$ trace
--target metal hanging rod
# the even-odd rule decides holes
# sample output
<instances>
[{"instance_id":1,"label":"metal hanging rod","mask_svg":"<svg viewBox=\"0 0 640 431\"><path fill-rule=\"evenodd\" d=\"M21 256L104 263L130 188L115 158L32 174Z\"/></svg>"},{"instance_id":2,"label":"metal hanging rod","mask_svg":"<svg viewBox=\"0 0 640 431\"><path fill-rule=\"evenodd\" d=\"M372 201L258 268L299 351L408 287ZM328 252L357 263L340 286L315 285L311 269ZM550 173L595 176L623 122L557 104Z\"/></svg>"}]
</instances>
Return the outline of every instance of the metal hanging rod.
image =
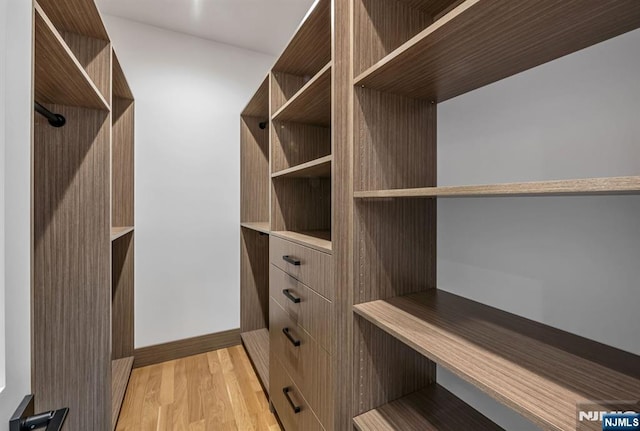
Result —
<instances>
[{"instance_id":1,"label":"metal hanging rod","mask_svg":"<svg viewBox=\"0 0 640 431\"><path fill-rule=\"evenodd\" d=\"M37 102L34 102L35 111L37 112L46 118L51 126L58 128L63 126L66 124L66 120L64 116L57 114L53 113Z\"/></svg>"}]
</instances>

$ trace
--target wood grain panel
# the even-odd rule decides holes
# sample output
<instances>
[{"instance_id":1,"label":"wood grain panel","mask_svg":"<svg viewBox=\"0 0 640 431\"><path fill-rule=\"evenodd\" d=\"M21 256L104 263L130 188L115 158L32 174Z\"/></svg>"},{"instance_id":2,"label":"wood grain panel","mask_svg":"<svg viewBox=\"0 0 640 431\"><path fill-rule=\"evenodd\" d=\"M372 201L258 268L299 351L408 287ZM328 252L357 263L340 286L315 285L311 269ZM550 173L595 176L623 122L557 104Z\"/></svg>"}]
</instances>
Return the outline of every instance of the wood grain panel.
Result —
<instances>
[{"instance_id":1,"label":"wood grain panel","mask_svg":"<svg viewBox=\"0 0 640 431\"><path fill-rule=\"evenodd\" d=\"M267 328L263 328L247 332L241 333L241 340L249 358L267 395L269 394L269 353L270 349L269 344L269 332Z\"/></svg>"},{"instance_id":2,"label":"wood grain panel","mask_svg":"<svg viewBox=\"0 0 640 431\"><path fill-rule=\"evenodd\" d=\"M124 399L126 391L133 365L134 359L132 356L112 361L112 388L111 392L112 396L112 425L110 429L115 429L121 409L122 403Z\"/></svg>"},{"instance_id":3,"label":"wood grain panel","mask_svg":"<svg viewBox=\"0 0 640 431\"><path fill-rule=\"evenodd\" d=\"M112 330L112 359L118 359L133 356L134 352L134 258L134 234L123 236L120 240L112 242L112 314L111 318Z\"/></svg>"},{"instance_id":4,"label":"wood grain panel","mask_svg":"<svg viewBox=\"0 0 640 431\"><path fill-rule=\"evenodd\" d=\"M503 429L445 389L441 385L433 384L424 389L379 407L354 418L355 428L359 431L458 431L462 430L485 431L503 431Z\"/></svg>"},{"instance_id":5,"label":"wood grain panel","mask_svg":"<svg viewBox=\"0 0 640 431\"><path fill-rule=\"evenodd\" d=\"M241 223L241 227L253 230L261 233L268 234L270 233L269 223L267 222L243 222L245 223Z\"/></svg>"},{"instance_id":6,"label":"wood grain panel","mask_svg":"<svg viewBox=\"0 0 640 431\"><path fill-rule=\"evenodd\" d=\"M114 97L112 118L113 122L112 149L112 225L115 227L135 225L135 205L134 196L135 166L134 127L135 105L131 100Z\"/></svg>"},{"instance_id":7,"label":"wood grain panel","mask_svg":"<svg viewBox=\"0 0 640 431\"><path fill-rule=\"evenodd\" d=\"M332 155L328 155L287 169L272 173L271 178L314 178L318 177L325 178L331 178Z\"/></svg>"},{"instance_id":8,"label":"wood grain panel","mask_svg":"<svg viewBox=\"0 0 640 431\"><path fill-rule=\"evenodd\" d=\"M436 204L434 200L386 200L373 202L361 200L356 207L356 216L357 248L355 252L358 269L355 279L355 303L365 302L377 299L383 299L436 287L436 225L437 221Z\"/></svg>"},{"instance_id":9,"label":"wood grain panel","mask_svg":"<svg viewBox=\"0 0 640 431\"><path fill-rule=\"evenodd\" d=\"M261 234L255 230L241 229L241 274L240 278L241 288L241 299L240 318L242 333L268 327L269 270L269 236Z\"/></svg>"},{"instance_id":10,"label":"wood grain panel","mask_svg":"<svg viewBox=\"0 0 640 431\"><path fill-rule=\"evenodd\" d=\"M74 33L64 31L60 33L70 49L73 53L105 100L109 101L111 96L112 51L110 42L100 39L93 38Z\"/></svg>"},{"instance_id":11,"label":"wood grain panel","mask_svg":"<svg viewBox=\"0 0 640 431\"><path fill-rule=\"evenodd\" d=\"M52 128L42 116L34 116L33 183L33 272L32 301L33 325L32 388L37 395L35 408L38 412L68 406L73 413L66 418L67 429L108 430L111 426L111 334L110 201L110 117L109 112L53 105L48 108L65 116L68 124L61 128Z\"/></svg>"},{"instance_id":12,"label":"wood grain panel","mask_svg":"<svg viewBox=\"0 0 640 431\"><path fill-rule=\"evenodd\" d=\"M66 31L108 41L110 40L97 7L93 0L66 0L62 2L57 0L38 0L36 4L44 10L59 31Z\"/></svg>"},{"instance_id":13,"label":"wood grain panel","mask_svg":"<svg viewBox=\"0 0 640 431\"><path fill-rule=\"evenodd\" d=\"M272 172L276 172L332 154L331 153L331 128L310 125L294 123L273 122L273 129L271 133L272 163Z\"/></svg>"},{"instance_id":14,"label":"wood grain panel","mask_svg":"<svg viewBox=\"0 0 640 431\"><path fill-rule=\"evenodd\" d=\"M301 178L275 178L272 182L272 231L295 231L299 232L319 230L330 230L331 222L331 178Z\"/></svg>"},{"instance_id":15,"label":"wood grain panel","mask_svg":"<svg viewBox=\"0 0 640 431\"><path fill-rule=\"evenodd\" d=\"M244 109L241 114L244 116L255 117L260 119L263 121L269 118L269 76L265 77L265 78Z\"/></svg>"},{"instance_id":16,"label":"wood grain panel","mask_svg":"<svg viewBox=\"0 0 640 431\"><path fill-rule=\"evenodd\" d=\"M334 295L334 291L332 275L332 256L329 254L312 249L275 236L270 239L270 249L269 254L271 263L318 293L331 301ZM288 256L299 260L301 265L294 265L284 260L282 256Z\"/></svg>"},{"instance_id":17,"label":"wood grain panel","mask_svg":"<svg viewBox=\"0 0 640 431\"><path fill-rule=\"evenodd\" d=\"M273 231L269 233L273 236L284 239L303 246L325 253L332 254L332 248L331 231L325 230L321 230L319 231L304 231L300 232L286 231Z\"/></svg>"},{"instance_id":18,"label":"wood grain panel","mask_svg":"<svg viewBox=\"0 0 640 431\"><path fill-rule=\"evenodd\" d=\"M241 344L240 333L240 329L233 329L225 331L194 337L151 346L135 349L134 355L135 359L134 364L134 368L138 368L199 354Z\"/></svg>"},{"instance_id":19,"label":"wood grain panel","mask_svg":"<svg viewBox=\"0 0 640 431\"><path fill-rule=\"evenodd\" d=\"M281 363L289 376L299 389L301 394L306 400L321 424L332 423L332 405L331 396L332 392L331 367L331 358L327 351L321 348L312 337L292 320L286 312L275 300L271 299L269 308L270 318L269 336L270 340L270 348L274 357ZM283 332L286 328L292 337L301 343L297 346L294 345ZM274 387L273 392L277 391L278 387Z\"/></svg>"},{"instance_id":20,"label":"wood grain panel","mask_svg":"<svg viewBox=\"0 0 640 431\"><path fill-rule=\"evenodd\" d=\"M417 9L426 13L430 16L432 16L436 18L441 16L443 13L452 9L459 4L463 2L463 0L398 0L403 3L404 3L413 8Z\"/></svg>"},{"instance_id":21,"label":"wood grain panel","mask_svg":"<svg viewBox=\"0 0 640 431\"><path fill-rule=\"evenodd\" d=\"M112 91L113 97L117 97L119 98L133 100L134 97L128 84L127 80L117 56L114 50L112 53Z\"/></svg>"},{"instance_id":22,"label":"wood grain panel","mask_svg":"<svg viewBox=\"0 0 640 431\"><path fill-rule=\"evenodd\" d=\"M637 378L640 368L640 357L595 343L493 308L435 289L428 292L366 303L355 306L356 312L399 340L468 381L545 429L566 431L575 429L576 404L588 400L640 400L640 382ZM624 357L624 367L633 371L634 377L600 364L616 361ZM595 361L576 355L574 351L584 352L586 346L595 348L589 354Z\"/></svg>"},{"instance_id":23,"label":"wood grain panel","mask_svg":"<svg viewBox=\"0 0 640 431\"><path fill-rule=\"evenodd\" d=\"M640 176L631 176L629 177L612 177L532 182L477 185L431 187L408 189L380 190L363 191L354 193L354 198L387 198L434 197L469 197L492 196L525 196L548 195L552 196L569 195L594 195L617 194L636 194L640 192Z\"/></svg>"},{"instance_id":24,"label":"wood grain panel","mask_svg":"<svg viewBox=\"0 0 640 431\"><path fill-rule=\"evenodd\" d=\"M581 0L521 2L515 3L508 0L467 0L354 79L357 84L388 92L440 102L547 62L640 27L640 3L634 0L614 0L587 2Z\"/></svg>"},{"instance_id":25,"label":"wood grain panel","mask_svg":"<svg viewBox=\"0 0 640 431\"><path fill-rule=\"evenodd\" d=\"M303 76L313 76L331 60L331 0L319 0L307 16L278 59L273 67L273 71L284 72L294 75Z\"/></svg>"},{"instance_id":26,"label":"wood grain panel","mask_svg":"<svg viewBox=\"0 0 640 431\"><path fill-rule=\"evenodd\" d=\"M363 72L431 24L433 19L431 14L411 7L407 2L396 0L355 0L354 5L354 30L353 34L354 56L354 72L356 76Z\"/></svg>"},{"instance_id":27,"label":"wood grain panel","mask_svg":"<svg viewBox=\"0 0 640 431\"><path fill-rule=\"evenodd\" d=\"M310 81L313 75L300 76L282 72L275 71L272 72L271 89L271 112L275 113L303 87Z\"/></svg>"},{"instance_id":28,"label":"wood grain panel","mask_svg":"<svg viewBox=\"0 0 640 431\"><path fill-rule=\"evenodd\" d=\"M333 345L334 335L334 319L329 318L333 315L332 303L305 285L289 275L274 265L270 265L270 274L269 287L270 295L288 314L293 321L302 328L325 350L331 354L334 350ZM300 300L296 303L285 295L285 289L289 295Z\"/></svg>"},{"instance_id":29,"label":"wood grain panel","mask_svg":"<svg viewBox=\"0 0 640 431\"><path fill-rule=\"evenodd\" d=\"M111 240L112 242L134 231L134 227L112 227L111 230Z\"/></svg>"},{"instance_id":30,"label":"wood grain panel","mask_svg":"<svg viewBox=\"0 0 640 431\"><path fill-rule=\"evenodd\" d=\"M264 120L253 117L241 117L241 222L269 222L269 127L261 130L259 123Z\"/></svg>"},{"instance_id":31,"label":"wood grain panel","mask_svg":"<svg viewBox=\"0 0 640 431\"><path fill-rule=\"evenodd\" d=\"M355 98L356 156L354 171L356 190L386 189L433 186L437 180L437 147L436 140L437 130L436 105L424 101L387 94L367 89L357 88Z\"/></svg>"},{"instance_id":32,"label":"wood grain panel","mask_svg":"<svg viewBox=\"0 0 640 431\"><path fill-rule=\"evenodd\" d=\"M36 4L34 29L35 33L34 64L34 86L35 100L40 103L56 103L64 105L85 107L96 109L109 110L109 104L100 92L61 36L41 9Z\"/></svg>"}]
</instances>

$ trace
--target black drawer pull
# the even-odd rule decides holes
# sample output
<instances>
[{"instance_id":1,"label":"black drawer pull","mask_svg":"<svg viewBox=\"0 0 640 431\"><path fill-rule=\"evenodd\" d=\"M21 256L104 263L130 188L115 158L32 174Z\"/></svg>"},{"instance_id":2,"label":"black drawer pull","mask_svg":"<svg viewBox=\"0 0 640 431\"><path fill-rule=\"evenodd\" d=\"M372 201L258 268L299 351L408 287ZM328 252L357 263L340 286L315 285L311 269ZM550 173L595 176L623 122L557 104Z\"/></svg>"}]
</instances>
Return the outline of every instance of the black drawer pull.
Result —
<instances>
[{"instance_id":1,"label":"black drawer pull","mask_svg":"<svg viewBox=\"0 0 640 431\"><path fill-rule=\"evenodd\" d=\"M284 289L282 292L288 299L294 303L300 303L302 298L296 297L291 294L289 289Z\"/></svg>"},{"instance_id":2,"label":"black drawer pull","mask_svg":"<svg viewBox=\"0 0 640 431\"><path fill-rule=\"evenodd\" d=\"M295 414L297 414L301 411L301 407L296 405L290 397L288 393L292 390L291 389L290 387L285 387L284 389L283 387L283 392L286 398L293 410Z\"/></svg>"},{"instance_id":3,"label":"black drawer pull","mask_svg":"<svg viewBox=\"0 0 640 431\"><path fill-rule=\"evenodd\" d=\"M296 340L291 334L289 328L286 328L286 327L282 329L282 331L285 335L295 347L301 346L299 345L301 344L300 340Z\"/></svg>"},{"instance_id":4,"label":"black drawer pull","mask_svg":"<svg viewBox=\"0 0 640 431\"><path fill-rule=\"evenodd\" d=\"M301 261L298 259L294 257L287 255L286 255L282 257L285 261L295 266L299 266L301 265Z\"/></svg>"}]
</instances>

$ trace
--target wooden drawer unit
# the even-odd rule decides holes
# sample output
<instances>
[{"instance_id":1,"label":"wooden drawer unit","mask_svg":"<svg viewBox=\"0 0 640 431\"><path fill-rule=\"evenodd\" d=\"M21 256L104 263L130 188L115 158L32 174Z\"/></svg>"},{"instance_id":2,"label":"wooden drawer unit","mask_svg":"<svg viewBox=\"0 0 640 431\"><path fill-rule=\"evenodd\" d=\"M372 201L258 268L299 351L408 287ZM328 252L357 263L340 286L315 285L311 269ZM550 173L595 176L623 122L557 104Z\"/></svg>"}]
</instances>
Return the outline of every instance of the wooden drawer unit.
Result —
<instances>
[{"instance_id":1,"label":"wooden drawer unit","mask_svg":"<svg viewBox=\"0 0 640 431\"><path fill-rule=\"evenodd\" d=\"M303 329L295 323L287 313L272 297L270 303L270 345L272 356L278 359L297 386L322 424L326 426L332 422L332 407L331 403L332 383L330 370L331 364L331 356ZM273 387L274 392L279 389Z\"/></svg>"},{"instance_id":2,"label":"wooden drawer unit","mask_svg":"<svg viewBox=\"0 0 640 431\"><path fill-rule=\"evenodd\" d=\"M270 262L331 301L333 301L334 295L331 262L331 255L273 236L270 239Z\"/></svg>"},{"instance_id":3,"label":"wooden drawer unit","mask_svg":"<svg viewBox=\"0 0 640 431\"><path fill-rule=\"evenodd\" d=\"M270 399L285 430L286 431L325 431L310 407L298 388L284 369L282 365L272 352L270 360L270 388L272 388L270 395Z\"/></svg>"},{"instance_id":4,"label":"wooden drawer unit","mask_svg":"<svg viewBox=\"0 0 640 431\"><path fill-rule=\"evenodd\" d=\"M269 288L271 297L285 309L292 320L305 330L326 350L331 354L332 350L332 303L305 285L289 275L274 265L270 265L270 277Z\"/></svg>"}]
</instances>

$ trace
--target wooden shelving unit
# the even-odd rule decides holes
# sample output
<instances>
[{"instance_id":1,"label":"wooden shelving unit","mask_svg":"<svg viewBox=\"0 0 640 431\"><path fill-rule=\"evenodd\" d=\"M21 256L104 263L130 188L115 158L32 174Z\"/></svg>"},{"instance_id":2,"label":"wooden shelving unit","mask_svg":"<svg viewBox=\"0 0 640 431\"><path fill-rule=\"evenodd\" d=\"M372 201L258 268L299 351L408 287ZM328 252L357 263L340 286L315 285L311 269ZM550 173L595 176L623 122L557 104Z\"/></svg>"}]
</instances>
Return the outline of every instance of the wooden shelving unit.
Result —
<instances>
[{"instance_id":1,"label":"wooden shelving unit","mask_svg":"<svg viewBox=\"0 0 640 431\"><path fill-rule=\"evenodd\" d=\"M112 423L116 425L124 398L129 380L133 365L134 359L133 357L128 357L115 360L112 361Z\"/></svg>"},{"instance_id":2,"label":"wooden shelving unit","mask_svg":"<svg viewBox=\"0 0 640 431\"><path fill-rule=\"evenodd\" d=\"M331 168L332 156L327 156L280 171L271 174L271 178L314 178L318 177L329 178L331 175Z\"/></svg>"},{"instance_id":3,"label":"wooden shelving unit","mask_svg":"<svg viewBox=\"0 0 640 431\"><path fill-rule=\"evenodd\" d=\"M256 372L267 394L269 394L269 331L265 328L242 333L241 336L242 342L246 350Z\"/></svg>"},{"instance_id":4,"label":"wooden shelving unit","mask_svg":"<svg viewBox=\"0 0 640 431\"><path fill-rule=\"evenodd\" d=\"M283 238L298 244L312 248L319 251L328 252L332 252L331 236L331 232L327 230L318 230L314 231L304 231L300 232L286 231L271 231L272 236Z\"/></svg>"},{"instance_id":5,"label":"wooden shelving unit","mask_svg":"<svg viewBox=\"0 0 640 431\"><path fill-rule=\"evenodd\" d=\"M134 227L112 227L111 230L111 241L114 241L120 238L129 233L134 231Z\"/></svg>"},{"instance_id":6,"label":"wooden shelving unit","mask_svg":"<svg viewBox=\"0 0 640 431\"><path fill-rule=\"evenodd\" d=\"M267 222L243 222L245 223L241 223L241 227L243 227L249 229L266 234L270 233L269 223Z\"/></svg>"},{"instance_id":7,"label":"wooden shelving unit","mask_svg":"<svg viewBox=\"0 0 640 431\"><path fill-rule=\"evenodd\" d=\"M503 429L495 424L438 384L434 384L426 388L359 415L352 420L357 431L459 431L465 429L477 431L498 431Z\"/></svg>"}]
</instances>

